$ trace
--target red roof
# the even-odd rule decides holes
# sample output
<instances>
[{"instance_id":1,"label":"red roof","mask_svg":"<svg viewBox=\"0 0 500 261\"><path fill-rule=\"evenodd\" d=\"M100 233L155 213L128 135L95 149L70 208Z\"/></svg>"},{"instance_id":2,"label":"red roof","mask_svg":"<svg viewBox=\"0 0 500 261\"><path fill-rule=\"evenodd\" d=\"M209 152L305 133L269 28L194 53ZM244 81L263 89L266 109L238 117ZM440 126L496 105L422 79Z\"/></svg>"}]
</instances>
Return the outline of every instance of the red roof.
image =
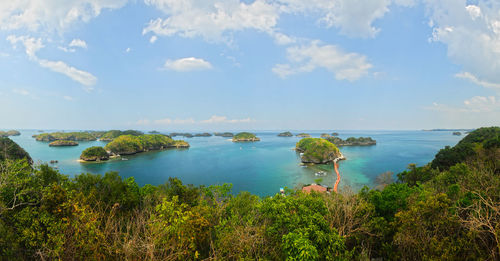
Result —
<instances>
[{"instance_id":1,"label":"red roof","mask_svg":"<svg viewBox=\"0 0 500 261\"><path fill-rule=\"evenodd\" d=\"M310 193L311 191L320 192L327 192L327 188L323 186L315 184L311 184L313 185L305 186L302 189L302 191L305 193Z\"/></svg>"}]
</instances>

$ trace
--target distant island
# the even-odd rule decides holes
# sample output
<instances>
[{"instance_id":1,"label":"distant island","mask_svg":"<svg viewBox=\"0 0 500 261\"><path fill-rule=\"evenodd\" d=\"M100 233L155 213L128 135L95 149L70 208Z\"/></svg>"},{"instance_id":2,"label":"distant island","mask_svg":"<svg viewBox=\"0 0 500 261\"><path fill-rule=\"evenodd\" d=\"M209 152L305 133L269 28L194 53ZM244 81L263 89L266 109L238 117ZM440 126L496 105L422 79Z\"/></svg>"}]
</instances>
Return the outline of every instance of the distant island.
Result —
<instances>
[{"instance_id":1,"label":"distant island","mask_svg":"<svg viewBox=\"0 0 500 261\"><path fill-rule=\"evenodd\" d=\"M38 141L50 142L58 140L77 141L94 141L98 139L95 136L88 132L56 132L52 133L43 133L36 135L31 136L36 139Z\"/></svg>"},{"instance_id":2,"label":"distant island","mask_svg":"<svg viewBox=\"0 0 500 261\"><path fill-rule=\"evenodd\" d=\"M77 146L78 144L78 142L70 140L56 140L54 141L49 143L49 146L53 147L68 146Z\"/></svg>"},{"instance_id":3,"label":"distant island","mask_svg":"<svg viewBox=\"0 0 500 261\"><path fill-rule=\"evenodd\" d=\"M340 133L334 132L330 135L333 136L338 136L339 134Z\"/></svg>"},{"instance_id":4,"label":"distant island","mask_svg":"<svg viewBox=\"0 0 500 261\"><path fill-rule=\"evenodd\" d=\"M192 134L188 133L182 133L172 132L174 133L170 133L169 136L171 137L182 136L187 138L191 138L194 137Z\"/></svg>"},{"instance_id":5,"label":"distant island","mask_svg":"<svg viewBox=\"0 0 500 261\"><path fill-rule=\"evenodd\" d=\"M103 148L98 146L94 146L86 149L81 153L80 159L84 161L101 161L108 160L110 157L106 150Z\"/></svg>"},{"instance_id":6,"label":"distant island","mask_svg":"<svg viewBox=\"0 0 500 261\"><path fill-rule=\"evenodd\" d=\"M334 161L334 160L343 158L343 157L339 150L333 143L329 142L325 139L319 138L305 138L296 143L296 151L300 153L302 163L326 164Z\"/></svg>"},{"instance_id":7,"label":"distant island","mask_svg":"<svg viewBox=\"0 0 500 261\"><path fill-rule=\"evenodd\" d=\"M295 136L300 137L309 138L312 136L310 134L304 133L300 133Z\"/></svg>"},{"instance_id":8,"label":"distant island","mask_svg":"<svg viewBox=\"0 0 500 261\"><path fill-rule=\"evenodd\" d=\"M222 132L224 133L219 132L215 132L214 135L214 136L229 137L233 137L234 135L233 133L229 132Z\"/></svg>"},{"instance_id":9,"label":"distant island","mask_svg":"<svg viewBox=\"0 0 500 261\"><path fill-rule=\"evenodd\" d=\"M197 133L199 134L195 134L194 137L210 137L213 135L209 133Z\"/></svg>"},{"instance_id":10,"label":"distant island","mask_svg":"<svg viewBox=\"0 0 500 261\"><path fill-rule=\"evenodd\" d=\"M11 130L7 131L0 131L0 137L17 136L21 135L21 133L19 131L15 130Z\"/></svg>"},{"instance_id":11,"label":"distant island","mask_svg":"<svg viewBox=\"0 0 500 261\"><path fill-rule=\"evenodd\" d=\"M322 138L332 137L331 136L331 135L327 133L323 133L319 136Z\"/></svg>"},{"instance_id":12,"label":"distant island","mask_svg":"<svg viewBox=\"0 0 500 261\"><path fill-rule=\"evenodd\" d=\"M425 129L421 131L455 131L470 132L476 130L474 129Z\"/></svg>"},{"instance_id":13,"label":"distant island","mask_svg":"<svg viewBox=\"0 0 500 261\"><path fill-rule=\"evenodd\" d=\"M287 131L285 132L280 133L276 136L283 137L293 137L293 134L291 132Z\"/></svg>"},{"instance_id":14,"label":"distant island","mask_svg":"<svg viewBox=\"0 0 500 261\"><path fill-rule=\"evenodd\" d=\"M455 132L454 132L451 134L458 136L462 135L462 133L457 131Z\"/></svg>"},{"instance_id":15,"label":"distant island","mask_svg":"<svg viewBox=\"0 0 500 261\"><path fill-rule=\"evenodd\" d=\"M161 133L155 130L152 131L150 131L149 134L159 134Z\"/></svg>"},{"instance_id":16,"label":"distant island","mask_svg":"<svg viewBox=\"0 0 500 261\"><path fill-rule=\"evenodd\" d=\"M367 146L376 145L376 140L374 140L370 137L361 137L357 138L353 137L348 138L345 140L342 139L337 137L327 137L326 140L336 145L337 146Z\"/></svg>"},{"instance_id":17,"label":"distant island","mask_svg":"<svg viewBox=\"0 0 500 261\"><path fill-rule=\"evenodd\" d=\"M260 141L260 140L255 134L247 132L242 132L235 135L234 136L232 140L234 142L251 142Z\"/></svg>"},{"instance_id":18,"label":"distant island","mask_svg":"<svg viewBox=\"0 0 500 261\"><path fill-rule=\"evenodd\" d=\"M119 130L111 130L104 132L101 136L97 137L102 141L111 141L123 135L129 135L136 136L143 135L144 133L140 131L134 130L127 130L123 131Z\"/></svg>"}]
</instances>

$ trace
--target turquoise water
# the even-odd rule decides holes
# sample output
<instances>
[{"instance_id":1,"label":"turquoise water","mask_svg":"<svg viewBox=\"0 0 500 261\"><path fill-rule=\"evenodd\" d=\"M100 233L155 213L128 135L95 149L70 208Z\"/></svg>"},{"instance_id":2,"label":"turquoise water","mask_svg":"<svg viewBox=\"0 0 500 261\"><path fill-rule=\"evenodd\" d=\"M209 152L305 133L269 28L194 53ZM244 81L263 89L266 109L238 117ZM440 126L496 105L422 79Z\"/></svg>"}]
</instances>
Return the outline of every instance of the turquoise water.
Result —
<instances>
[{"instance_id":1,"label":"turquoise water","mask_svg":"<svg viewBox=\"0 0 500 261\"><path fill-rule=\"evenodd\" d=\"M47 142L39 142L31 137L37 131L23 130L21 136L10 137L31 154L35 162L47 162L51 160L59 160L57 166L61 173L71 176L82 173L104 173L110 171L118 171L123 178L133 176L140 185L149 184L161 184L167 181L169 177L178 177L185 183L210 185L215 184L232 183L234 192L245 190L260 195L270 195L278 192L280 187L294 187L313 182L317 177L313 174L320 169L328 171L321 184L335 184L336 176L331 165L307 167L300 166L299 155L292 149L300 138L292 137L277 137L277 132L257 132L262 141L251 143L234 143L223 137L203 137L185 138L191 145L190 149L150 152L129 156L127 161L115 160L103 163L81 163L77 161L82 150L91 146L103 146L107 143L98 141L90 142L80 142L80 146L70 147L49 147ZM449 131L436 132L420 131L339 131L341 138L365 136L369 136L377 140L377 146L359 147L340 147L341 151L348 159L339 163L339 169L342 176L340 186L349 186L356 190L365 185L371 186L378 175L386 171L397 173L405 169L410 162L421 166L432 160L437 151L447 145L454 145L464 136L455 136ZM318 137L323 132L303 131Z\"/></svg>"}]
</instances>

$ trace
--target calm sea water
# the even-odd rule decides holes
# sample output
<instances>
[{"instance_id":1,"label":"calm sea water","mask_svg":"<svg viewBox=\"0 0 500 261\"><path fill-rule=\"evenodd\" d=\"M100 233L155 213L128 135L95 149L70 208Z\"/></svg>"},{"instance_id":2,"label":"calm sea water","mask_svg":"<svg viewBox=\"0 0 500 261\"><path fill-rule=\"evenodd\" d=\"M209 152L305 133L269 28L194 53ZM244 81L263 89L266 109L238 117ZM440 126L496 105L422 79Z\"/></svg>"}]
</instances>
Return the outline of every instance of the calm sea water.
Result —
<instances>
[{"instance_id":1,"label":"calm sea water","mask_svg":"<svg viewBox=\"0 0 500 261\"><path fill-rule=\"evenodd\" d=\"M185 138L191 145L190 149L150 152L129 156L127 161L114 160L103 163L81 163L77 161L82 151L89 146L103 146L107 143L98 141L90 142L80 142L79 146L71 147L49 147L47 142L39 142L30 137L38 131L23 130L21 136L10 137L30 154L35 161L44 162L59 160L57 166L61 173L71 176L82 173L103 173L116 170L124 178L133 176L140 185L149 184L158 185L166 182L169 177L178 177L185 183L209 185L227 183L233 183L233 192L248 191L260 195L272 195L279 191L280 187L295 187L312 182L319 177L314 174L320 169L328 172L321 183L333 185L336 179L332 165L307 167L299 166L300 158L293 149L299 137L277 137L277 132L257 132L262 141L251 143L232 143L229 138L217 137L203 137ZM420 131L339 131L341 138L367 136L377 139L377 145L365 147L341 147L340 150L348 159L339 163L339 168L342 178L340 186L351 186L355 191L365 185L371 186L378 175L386 171L397 173L405 169L411 163L423 165L429 162L440 149L447 145L454 145L464 136L455 136L449 131L436 132ZM318 138L321 132L317 131L304 131Z\"/></svg>"}]
</instances>

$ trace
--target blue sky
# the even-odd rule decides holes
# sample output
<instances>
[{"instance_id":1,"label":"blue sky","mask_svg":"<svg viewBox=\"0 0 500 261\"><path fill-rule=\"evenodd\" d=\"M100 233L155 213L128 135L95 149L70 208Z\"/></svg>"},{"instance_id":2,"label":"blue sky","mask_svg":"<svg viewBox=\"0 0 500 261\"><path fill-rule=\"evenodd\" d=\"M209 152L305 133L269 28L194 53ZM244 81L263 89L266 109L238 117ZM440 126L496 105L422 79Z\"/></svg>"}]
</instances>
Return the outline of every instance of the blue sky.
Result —
<instances>
[{"instance_id":1,"label":"blue sky","mask_svg":"<svg viewBox=\"0 0 500 261\"><path fill-rule=\"evenodd\" d=\"M391 129L470 128L500 124L500 5L497 1L425 0L263 0L251 1L229 0L135 0L67 0L62 3L56 0L12 1L0 2L0 128L83 129L231 130L316 129Z\"/></svg>"}]
</instances>

